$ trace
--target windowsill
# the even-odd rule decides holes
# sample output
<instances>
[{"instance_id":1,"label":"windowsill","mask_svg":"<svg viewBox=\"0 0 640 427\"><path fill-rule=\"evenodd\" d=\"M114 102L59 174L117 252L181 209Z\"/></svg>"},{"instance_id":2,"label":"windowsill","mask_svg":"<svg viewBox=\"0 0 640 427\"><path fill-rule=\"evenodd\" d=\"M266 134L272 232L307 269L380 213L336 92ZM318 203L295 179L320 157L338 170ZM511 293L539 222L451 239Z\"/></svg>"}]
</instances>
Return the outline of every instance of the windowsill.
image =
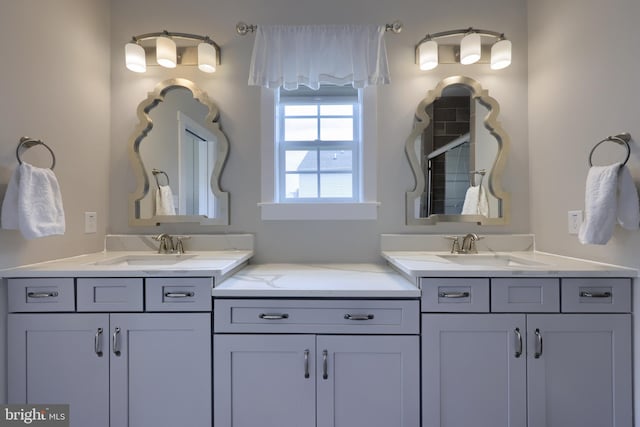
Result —
<instances>
[{"instance_id":1,"label":"windowsill","mask_svg":"<svg viewBox=\"0 0 640 427\"><path fill-rule=\"evenodd\" d=\"M261 210L261 216L262 220L376 220L379 202L341 203L280 203L266 202L268 203L257 203Z\"/></svg>"}]
</instances>

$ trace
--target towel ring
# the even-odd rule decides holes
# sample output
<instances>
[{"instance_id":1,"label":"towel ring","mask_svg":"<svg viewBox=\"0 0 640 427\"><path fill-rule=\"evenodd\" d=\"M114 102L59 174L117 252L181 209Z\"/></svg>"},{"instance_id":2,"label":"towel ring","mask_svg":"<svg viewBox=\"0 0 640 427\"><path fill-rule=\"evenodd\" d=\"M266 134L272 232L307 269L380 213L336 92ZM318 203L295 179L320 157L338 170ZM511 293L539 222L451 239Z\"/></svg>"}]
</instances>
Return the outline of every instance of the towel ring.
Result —
<instances>
[{"instance_id":1,"label":"towel ring","mask_svg":"<svg viewBox=\"0 0 640 427\"><path fill-rule=\"evenodd\" d=\"M32 147L37 145L41 145L45 147L50 153L52 158L52 163L49 169L53 170L55 166L56 162L56 158L54 153L52 149L46 144L40 140L37 140L24 136L20 138L20 142L17 147L16 152L16 156L19 164L22 164L23 162L21 158L21 153Z\"/></svg>"},{"instance_id":2,"label":"towel ring","mask_svg":"<svg viewBox=\"0 0 640 427\"><path fill-rule=\"evenodd\" d=\"M166 172L155 168L153 169L152 170L152 175L153 173L158 189L161 186L159 182L158 175L161 174L165 176L166 181L166 185L169 186L170 183L169 178Z\"/></svg>"},{"instance_id":3,"label":"towel ring","mask_svg":"<svg viewBox=\"0 0 640 427\"><path fill-rule=\"evenodd\" d=\"M622 165L626 165L626 164L630 157L630 147L629 142L631 139L631 135L628 133L622 133L617 135L607 137L596 144L591 150L589 157L589 166L591 167L593 166L592 159L593 154L597 147L603 143L609 141L625 146L627 151L626 157Z\"/></svg>"}]
</instances>

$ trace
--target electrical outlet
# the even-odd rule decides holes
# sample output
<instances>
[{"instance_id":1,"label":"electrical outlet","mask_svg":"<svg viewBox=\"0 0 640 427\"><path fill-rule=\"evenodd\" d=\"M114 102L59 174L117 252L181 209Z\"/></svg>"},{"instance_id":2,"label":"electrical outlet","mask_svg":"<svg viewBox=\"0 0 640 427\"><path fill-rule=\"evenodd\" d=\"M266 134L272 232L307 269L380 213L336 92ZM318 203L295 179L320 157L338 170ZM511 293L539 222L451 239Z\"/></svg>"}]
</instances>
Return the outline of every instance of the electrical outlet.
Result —
<instances>
[{"instance_id":1,"label":"electrical outlet","mask_svg":"<svg viewBox=\"0 0 640 427\"><path fill-rule=\"evenodd\" d=\"M575 211L568 211L568 233L574 235L578 234L580 226L583 221L583 213L580 209Z\"/></svg>"},{"instance_id":2,"label":"electrical outlet","mask_svg":"<svg viewBox=\"0 0 640 427\"><path fill-rule=\"evenodd\" d=\"M97 213L95 212L85 212L85 233L97 233Z\"/></svg>"}]
</instances>

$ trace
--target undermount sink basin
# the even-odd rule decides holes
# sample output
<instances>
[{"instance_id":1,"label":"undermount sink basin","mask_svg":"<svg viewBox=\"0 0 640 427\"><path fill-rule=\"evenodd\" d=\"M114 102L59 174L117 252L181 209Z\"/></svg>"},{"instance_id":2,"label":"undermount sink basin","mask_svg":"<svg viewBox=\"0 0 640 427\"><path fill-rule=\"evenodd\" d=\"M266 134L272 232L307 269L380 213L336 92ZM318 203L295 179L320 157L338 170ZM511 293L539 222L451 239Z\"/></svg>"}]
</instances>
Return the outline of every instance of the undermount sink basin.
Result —
<instances>
[{"instance_id":1,"label":"undermount sink basin","mask_svg":"<svg viewBox=\"0 0 640 427\"><path fill-rule=\"evenodd\" d=\"M463 265L468 265L504 267L539 267L547 265L545 263L516 257L510 255L496 254L452 254L450 255L438 255L439 257L451 262Z\"/></svg>"},{"instance_id":2,"label":"undermount sink basin","mask_svg":"<svg viewBox=\"0 0 640 427\"><path fill-rule=\"evenodd\" d=\"M179 263L194 257L194 255L172 254L148 254L144 255L126 255L95 262L94 265L130 265L135 266L156 265L171 265Z\"/></svg>"}]
</instances>

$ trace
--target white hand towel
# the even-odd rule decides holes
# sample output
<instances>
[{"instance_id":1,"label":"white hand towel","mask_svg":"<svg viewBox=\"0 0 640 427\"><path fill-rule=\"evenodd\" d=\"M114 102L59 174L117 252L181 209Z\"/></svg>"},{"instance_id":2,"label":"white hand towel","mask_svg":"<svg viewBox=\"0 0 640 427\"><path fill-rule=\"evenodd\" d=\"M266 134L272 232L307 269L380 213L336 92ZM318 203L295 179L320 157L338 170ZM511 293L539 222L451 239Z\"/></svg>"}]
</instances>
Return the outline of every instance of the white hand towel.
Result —
<instances>
[{"instance_id":1,"label":"white hand towel","mask_svg":"<svg viewBox=\"0 0 640 427\"><path fill-rule=\"evenodd\" d=\"M489 209L487 196L483 186L470 186L467 190L461 214L466 215L478 215L489 216Z\"/></svg>"},{"instance_id":2,"label":"white hand towel","mask_svg":"<svg viewBox=\"0 0 640 427\"><path fill-rule=\"evenodd\" d=\"M2 209L2 227L8 229L19 229L26 239L31 239L53 235L65 234L65 218L59 184L52 170L35 167L27 163L23 162L14 173L8 187Z\"/></svg>"},{"instance_id":3,"label":"white hand towel","mask_svg":"<svg viewBox=\"0 0 640 427\"><path fill-rule=\"evenodd\" d=\"M587 178L585 196L585 220L579 230L579 241L583 244L606 244L612 236L616 222L620 223L623 227L631 230L638 229L640 217L640 205L636 188L628 169L619 163L608 166L595 166L590 168Z\"/></svg>"},{"instance_id":4,"label":"white hand towel","mask_svg":"<svg viewBox=\"0 0 640 427\"><path fill-rule=\"evenodd\" d=\"M156 215L175 215L175 210L173 198L173 194L170 186L166 185L161 185L156 191Z\"/></svg>"}]
</instances>

